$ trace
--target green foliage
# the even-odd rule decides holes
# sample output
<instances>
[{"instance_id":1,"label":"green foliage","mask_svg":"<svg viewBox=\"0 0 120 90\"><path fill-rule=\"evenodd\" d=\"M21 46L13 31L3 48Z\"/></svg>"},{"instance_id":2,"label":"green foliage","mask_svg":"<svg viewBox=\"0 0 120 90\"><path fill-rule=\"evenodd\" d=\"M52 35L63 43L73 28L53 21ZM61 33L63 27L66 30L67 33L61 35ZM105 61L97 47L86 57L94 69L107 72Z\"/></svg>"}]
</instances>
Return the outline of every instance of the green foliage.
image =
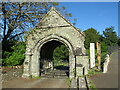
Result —
<instances>
[{"instance_id":1,"label":"green foliage","mask_svg":"<svg viewBox=\"0 0 120 90\"><path fill-rule=\"evenodd\" d=\"M43 76L32 76L31 74L30 78L39 79L43 78L41 77Z\"/></svg>"},{"instance_id":2,"label":"green foliage","mask_svg":"<svg viewBox=\"0 0 120 90\"><path fill-rule=\"evenodd\" d=\"M118 39L117 45L118 44L119 47L120 45L120 36Z\"/></svg>"},{"instance_id":3,"label":"green foliage","mask_svg":"<svg viewBox=\"0 0 120 90\"><path fill-rule=\"evenodd\" d=\"M101 42L101 64L103 64L106 56L108 53L108 46L105 42Z\"/></svg>"},{"instance_id":4,"label":"green foliage","mask_svg":"<svg viewBox=\"0 0 120 90\"><path fill-rule=\"evenodd\" d=\"M91 75L103 73L98 70L99 69L94 68L92 69L90 69L88 73L88 75Z\"/></svg>"},{"instance_id":5,"label":"green foliage","mask_svg":"<svg viewBox=\"0 0 120 90\"><path fill-rule=\"evenodd\" d=\"M21 65L23 62L25 57L24 52L25 54L25 42L17 42L16 44L11 47L11 48L13 51L12 52L8 51L4 51L3 55L4 53L4 56L7 56L3 58L3 65L10 66Z\"/></svg>"},{"instance_id":6,"label":"green foliage","mask_svg":"<svg viewBox=\"0 0 120 90\"><path fill-rule=\"evenodd\" d=\"M69 77L67 77L66 80L67 85L70 87L71 81Z\"/></svg>"},{"instance_id":7,"label":"green foliage","mask_svg":"<svg viewBox=\"0 0 120 90\"><path fill-rule=\"evenodd\" d=\"M84 31L86 36L85 39L85 48L88 49L89 49L90 45L90 43L94 43L99 42L101 43L101 51L104 52L108 51L108 46L117 45L115 44L119 43L119 39L115 31L114 32L114 27L111 26L111 27L105 29L105 31L103 31L103 35L99 35L99 32L98 32L93 28L88 29Z\"/></svg>"},{"instance_id":8,"label":"green foliage","mask_svg":"<svg viewBox=\"0 0 120 90\"><path fill-rule=\"evenodd\" d=\"M66 8L57 2L0 2L1 11L0 12L1 17L0 28L2 33L0 33L0 39L1 37L3 42L4 41L15 39L17 38L17 39L21 40L21 36L23 39L23 36L27 33L25 32L30 31L30 29L36 27L36 26L39 22L50 9L53 6L57 8L55 9L57 9L65 14L68 18L73 16L71 15L73 14L66 12Z\"/></svg>"},{"instance_id":9,"label":"green foliage","mask_svg":"<svg viewBox=\"0 0 120 90\"><path fill-rule=\"evenodd\" d=\"M24 50L25 45L19 43L19 44L17 43L19 39L20 41L24 38L23 37L26 39L27 38L29 34L35 33L35 30L31 30L31 28L40 28L36 26L43 17L49 10L51 7L52 6L56 7L56 9L64 13L68 18L73 16L71 15L73 14L66 12L66 8L64 6L60 6L59 3L55 2L22 2L1 2L0 5L2 10L1 11L1 15L2 17L0 25L1 30L2 34L0 34L0 38L2 38L2 48L3 52L2 57L3 57L2 61L3 65L13 65L22 64L22 63L24 59L24 55L25 49ZM65 58L62 54L61 57L58 58L61 59ZM61 52L64 53L67 58L66 51L65 49L65 52ZM8 26L7 28L5 27ZM59 8L58 6L59 4ZM10 12L7 12L8 11Z\"/></svg>"},{"instance_id":10,"label":"green foliage","mask_svg":"<svg viewBox=\"0 0 120 90\"><path fill-rule=\"evenodd\" d=\"M63 6L62 5L62 10L65 10L67 8Z\"/></svg>"},{"instance_id":11,"label":"green foliage","mask_svg":"<svg viewBox=\"0 0 120 90\"><path fill-rule=\"evenodd\" d=\"M66 13L67 16L72 17L72 14L70 13Z\"/></svg>"},{"instance_id":12,"label":"green foliage","mask_svg":"<svg viewBox=\"0 0 120 90\"><path fill-rule=\"evenodd\" d=\"M105 38L104 41L107 45L112 46L112 45L116 45L118 41L118 38L116 32L114 31L114 27L112 26L110 27L105 29L105 31L103 31L103 34Z\"/></svg>"},{"instance_id":13,"label":"green foliage","mask_svg":"<svg viewBox=\"0 0 120 90\"><path fill-rule=\"evenodd\" d=\"M100 37L99 33L93 28L89 28L91 29L88 29L84 31L86 36L85 39L85 48L88 49L89 49L90 45L90 43L95 43L99 41Z\"/></svg>"},{"instance_id":14,"label":"green foliage","mask_svg":"<svg viewBox=\"0 0 120 90\"><path fill-rule=\"evenodd\" d=\"M106 28L104 32L103 30L103 35L99 35L99 32L98 32L93 28L88 29L84 31L86 36L85 39L85 48L87 49L88 57L90 54L90 49L89 51L90 43L95 43L95 45L97 41L98 42L101 44L101 64L103 64L106 56L107 53L108 55L108 46L117 45L115 44L119 43L119 39L120 40L117 36L115 30L114 32L114 27L108 27L110 28ZM97 59L97 54L95 50L96 64L98 60Z\"/></svg>"},{"instance_id":15,"label":"green foliage","mask_svg":"<svg viewBox=\"0 0 120 90\"><path fill-rule=\"evenodd\" d=\"M53 53L53 58L54 60L53 59L54 63L64 62L67 62L69 57L69 52L65 45L62 45L56 48L55 49Z\"/></svg>"},{"instance_id":16,"label":"green foliage","mask_svg":"<svg viewBox=\"0 0 120 90\"><path fill-rule=\"evenodd\" d=\"M58 6L60 4L56 2L52 2L53 6Z\"/></svg>"},{"instance_id":17,"label":"green foliage","mask_svg":"<svg viewBox=\"0 0 120 90\"><path fill-rule=\"evenodd\" d=\"M101 52L107 52L108 50L108 46L105 42L101 42Z\"/></svg>"},{"instance_id":18,"label":"green foliage","mask_svg":"<svg viewBox=\"0 0 120 90\"><path fill-rule=\"evenodd\" d=\"M90 79L89 85L90 83L89 88L93 90L97 90L95 85Z\"/></svg>"},{"instance_id":19,"label":"green foliage","mask_svg":"<svg viewBox=\"0 0 120 90\"><path fill-rule=\"evenodd\" d=\"M11 51L10 52L14 50L11 48L14 44L15 46L15 43L18 41L14 40L8 40L3 42L2 43L2 47L3 53L5 51L9 51L7 52ZM2 56L3 58L5 57L3 56Z\"/></svg>"},{"instance_id":20,"label":"green foliage","mask_svg":"<svg viewBox=\"0 0 120 90\"><path fill-rule=\"evenodd\" d=\"M102 52L101 57L101 64L103 64L105 60L105 58L108 53L108 51L104 52Z\"/></svg>"}]
</instances>

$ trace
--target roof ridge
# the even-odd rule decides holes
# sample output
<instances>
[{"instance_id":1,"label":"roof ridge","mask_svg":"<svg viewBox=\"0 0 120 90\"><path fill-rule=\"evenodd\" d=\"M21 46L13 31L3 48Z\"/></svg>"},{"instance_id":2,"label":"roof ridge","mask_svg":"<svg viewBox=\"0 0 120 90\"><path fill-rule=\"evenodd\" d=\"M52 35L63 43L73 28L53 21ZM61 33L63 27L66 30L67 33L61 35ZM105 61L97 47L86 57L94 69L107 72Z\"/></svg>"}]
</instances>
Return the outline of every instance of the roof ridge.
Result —
<instances>
[{"instance_id":1,"label":"roof ridge","mask_svg":"<svg viewBox=\"0 0 120 90\"><path fill-rule=\"evenodd\" d=\"M74 30L76 30L81 34L83 35L83 33L81 32L69 21L62 15L60 14L56 8L52 6L48 12L47 11L47 15L46 13L44 17L43 15L43 17L37 25L37 26L41 23L42 23L43 20L47 17L50 12L54 10L57 14L61 17L74 28L76 29Z\"/></svg>"}]
</instances>

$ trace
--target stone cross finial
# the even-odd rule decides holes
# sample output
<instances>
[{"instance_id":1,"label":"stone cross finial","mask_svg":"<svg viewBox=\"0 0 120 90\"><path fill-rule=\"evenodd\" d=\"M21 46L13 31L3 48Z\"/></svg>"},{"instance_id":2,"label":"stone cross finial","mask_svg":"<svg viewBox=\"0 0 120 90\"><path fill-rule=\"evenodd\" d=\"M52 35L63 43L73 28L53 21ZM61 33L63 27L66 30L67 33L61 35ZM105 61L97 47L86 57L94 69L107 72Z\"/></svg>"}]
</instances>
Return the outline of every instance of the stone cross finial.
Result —
<instances>
[{"instance_id":1,"label":"stone cross finial","mask_svg":"<svg viewBox=\"0 0 120 90\"><path fill-rule=\"evenodd\" d=\"M56 8L52 6L50 10L56 10Z\"/></svg>"}]
</instances>

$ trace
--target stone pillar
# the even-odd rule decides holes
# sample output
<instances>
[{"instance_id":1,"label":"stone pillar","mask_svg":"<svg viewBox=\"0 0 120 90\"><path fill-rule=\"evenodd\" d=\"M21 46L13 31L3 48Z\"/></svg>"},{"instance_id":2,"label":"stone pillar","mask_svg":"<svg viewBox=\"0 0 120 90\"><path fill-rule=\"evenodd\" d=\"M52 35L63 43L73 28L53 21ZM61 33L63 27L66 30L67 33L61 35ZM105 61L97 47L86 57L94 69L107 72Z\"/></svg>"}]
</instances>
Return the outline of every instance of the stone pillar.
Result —
<instances>
[{"instance_id":1,"label":"stone pillar","mask_svg":"<svg viewBox=\"0 0 120 90\"><path fill-rule=\"evenodd\" d=\"M83 76L83 60L82 56L76 56L76 76L78 77L79 76Z\"/></svg>"},{"instance_id":2,"label":"stone pillar","mask_svg":"<svg viewBox=\"0 0 120 90\"><path fill-rule=\"evenodd\" d=\"M30 62L32 53L31 55L30 51L27 52L26 50L27 54L26 52L26 56L23 66L23 73L22 77L27 78L30 76Z\"/></svg>"},{"instance_id":3,"label":"stone pillar","mask_svg":"<svg viewBox=\"0 0 120 90\"><path fill-rule=\"evenodd\" d=\"M83 70L85 76L86 75L88 74L89 67L88 56L83 56L84 66L84 72Z\"/></svg>"},{"instance_id":4,"label":"stone pillar","mask_svg":"<svg viewBox=\"0 0 120 90\"><path fill-rule=\"evenodd\" d=\"M90 43L90 68L96 67L95 66L95 47L94 43Z\"/></svg>"},{"instance_id":5,"label":"stone pillar","mask_svg":"<svg viewBox=\"0 0 120 90\"><path fill-rule=\"evenodd\" d=\"M30 72L33 78L34 77L39 77L40 73L40 64L39 55L39 51L35 50L31 60Z\"/></svg>"},{"instance_id":6,"label":"stone pillar","mask_svg":"<svg viewBox=\"0 0 120 90\"><path fill-rule=\"evenodd\" d=\"M82 57L83 61L83 74L86 75L88 74L89 66L88 56L85 55Z\"/></svg>"},{"instance_id":7,"label":"stone pillar","mask_svg":"<svg viewBox=\"0 0 120 90\"><path fill-rule=\"evenodd\" d=\"M69 75L70 79L71 79L75 77L75 59L74 55L70 55L69 58Z\"/></svg>"}]
</instances>

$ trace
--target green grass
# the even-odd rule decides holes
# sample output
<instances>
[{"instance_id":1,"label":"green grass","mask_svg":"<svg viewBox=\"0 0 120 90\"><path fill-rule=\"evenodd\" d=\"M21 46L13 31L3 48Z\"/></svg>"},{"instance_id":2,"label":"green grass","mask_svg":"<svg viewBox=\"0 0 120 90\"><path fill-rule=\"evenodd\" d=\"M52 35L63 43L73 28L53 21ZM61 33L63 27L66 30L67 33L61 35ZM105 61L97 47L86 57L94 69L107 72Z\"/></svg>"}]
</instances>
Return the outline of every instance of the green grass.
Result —
<instances>
[{"instance_id":1,"label":"green grass","mask_svg":"<svg viewBox=\"0 0 120 90\"><path fill-rule=\"evenodd\" d=\"M92 68L94 69L90 69L88 73L88 75L93 75L102 73L102 71L97 70L99 69Z\"/></svg>"},{"instance_id":2,"label":"green grass","mask_svg":"<svg viewBox=\"0 0 120 90\"><path fill-rule=\"evenodd\" d=\"M88 89L89 88L92 90L97 90L95 85L90 79L89 85Z\"/></svg>"},{"instance_id":3,"label":"green grass","mask_svg":"<svg viewBox=\"0 0 120 90\"><path fill-rule=\"evenodd\" d=\"M43 76L32 76L31 74L30 78L39 79L43 78L41 77Z\"/></svg>"},{"instance_id":4,"label":"green grass","mask_svg":"<svg viewBox=\"0 0 120 90\"><path fill-rule=\"evenodd\" d=\"M54 63L54 67L61 66L69 66L68 63L57 62L59 63Z\"/></svg>"}]
</instances>

